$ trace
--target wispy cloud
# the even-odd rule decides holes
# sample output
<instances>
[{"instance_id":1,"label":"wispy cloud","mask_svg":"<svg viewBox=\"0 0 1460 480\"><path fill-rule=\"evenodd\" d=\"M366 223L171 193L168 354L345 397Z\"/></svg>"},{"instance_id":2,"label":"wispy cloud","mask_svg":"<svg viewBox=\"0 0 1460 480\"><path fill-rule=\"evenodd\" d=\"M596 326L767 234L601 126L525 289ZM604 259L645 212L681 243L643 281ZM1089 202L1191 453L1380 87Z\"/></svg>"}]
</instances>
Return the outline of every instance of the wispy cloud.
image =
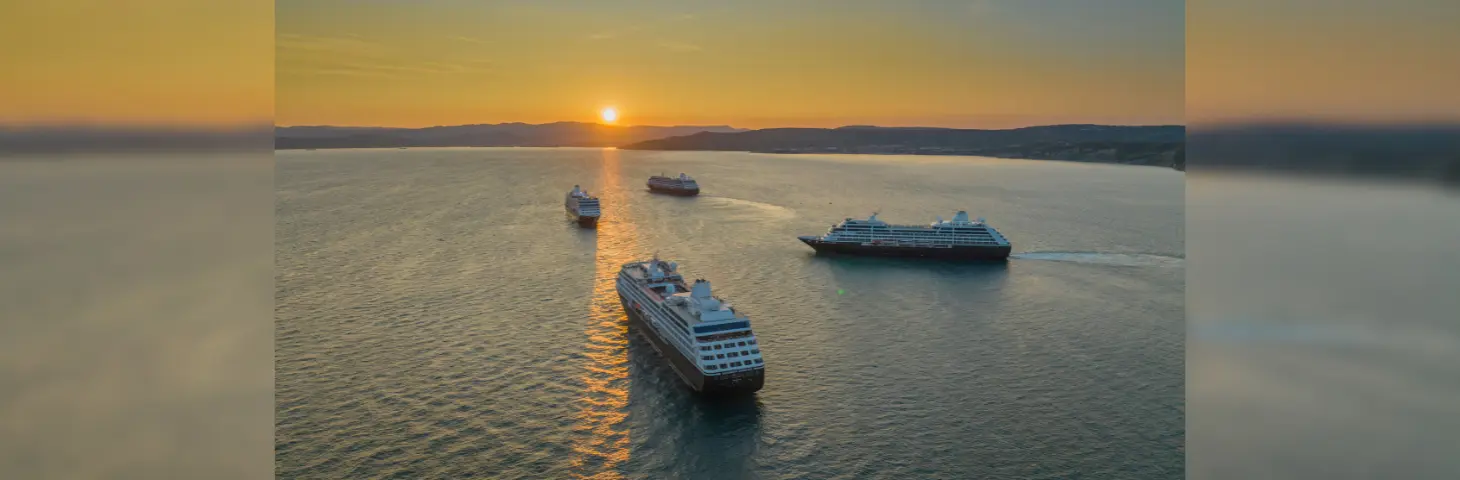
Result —
<instances>
[{"instance_id":1,"label":"wispy cloud","mask_svg":"<svg viewBox=\"0 0 1460 480\"><path fill-rule=\"evenodd\" d=\"M276 34L276 51L281 53L310 55L315 54L344 56L349 57L373 57L390 53L394 48L366 40L357 35L351 34L339 36L324 36L287 33Z\"/></svg>"},{"instance_id":2,"label":"wispy cloud","mask_svg":"<svg viewBox=\"0 0 1460 480\"><path fill-rule=\"evenodd\" d=\"M464 36L455 36L450 38L453 40L469 43L479 44L484 45L488 45L492 43L485 40Z\"/></svg>"},{"instance_id":3,"label":"wispy cloud","mask_svg":"<svg viewBox=\"0 0 1460 480\"><path fill-rule=\"evenodd\" d=\"M357 35L333 36L321 36L286 33L277 34L276 44L279 54L279 69L281 73L314 76L392 77L431 75L446 75L491 70L492 60L478 59L428 59L404 52L397 48L371 42Z\"/></svg>"},{"instance_id":4,"label":"wispy cloud","mask_svg":"<svg viewBox=\"0 0 1460 480\"><path fill-rule=\"evenodd\" d=\"M641 31L645 28L641 25L634 25L624 28L594 33L586 37L590 40L598 41L614 39L631 36L631 34Z\"/></svg>"},{"instance_id":5,"label":"wispy cloud","mask_svg":"<svg viewBox=\"0 0 1460 480\"><path fill-rule=\"evenodd\" d=\"M669 41L659 43L661 47L672 51L681 52L696 52L704 50L701 46L689 43L670 41Z\"/></svg>"},{"instance_id":6,"label":"wispy cloud","mask_svg":"<svg viewBox=\"0 0 1460 480\"><path fill-rule=\"evenodd\" d=\"M476 65L480 62L453 63L443 62L418 62L411 64L392 65L388 64L364 64L360 63L344 64L328 64L313 66L300 66L284 69L289 72L311 76L343 76L366 77L409 77L427 75L444 75L488 71L489 69Z\"/></svg>"}]
</instances>

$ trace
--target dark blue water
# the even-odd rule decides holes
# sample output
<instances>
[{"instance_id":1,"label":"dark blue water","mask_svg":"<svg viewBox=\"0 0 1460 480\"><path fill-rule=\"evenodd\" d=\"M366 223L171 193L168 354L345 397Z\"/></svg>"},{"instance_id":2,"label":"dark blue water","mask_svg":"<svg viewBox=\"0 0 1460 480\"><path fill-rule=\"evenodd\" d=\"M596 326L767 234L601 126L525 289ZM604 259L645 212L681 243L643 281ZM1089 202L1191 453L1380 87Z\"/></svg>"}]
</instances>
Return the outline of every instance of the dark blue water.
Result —
<instances>
[{"instance_id":1,"label":"dark blue water","mask_svg":"<svg viewBox=\"0 0 1460 480\"><path fill-rule=\"evenodd\" d=\"M1180 478L1183 474L1183 175L1165 169L962 157L804 156L571 149L395 149L279 152L277 168L276 464L280 478ZM691 394L628 324L611 285L619 265L657 253L692 277L703 277L752 319L767 362L766 387L751 400L707 401ZM795 236L822 233L833 222L878 210L885 221L922 224L962 209L986 219L1014 242L1015 257L1003 265L953 265L901 260L818 257ZM596 231L579 229L563 215L562 196L577 183L603 198L604 217ZM699 179L703 195L687 199L648 194L643 183L650 174L684 171Z\"/></svg>"}]
</instances>

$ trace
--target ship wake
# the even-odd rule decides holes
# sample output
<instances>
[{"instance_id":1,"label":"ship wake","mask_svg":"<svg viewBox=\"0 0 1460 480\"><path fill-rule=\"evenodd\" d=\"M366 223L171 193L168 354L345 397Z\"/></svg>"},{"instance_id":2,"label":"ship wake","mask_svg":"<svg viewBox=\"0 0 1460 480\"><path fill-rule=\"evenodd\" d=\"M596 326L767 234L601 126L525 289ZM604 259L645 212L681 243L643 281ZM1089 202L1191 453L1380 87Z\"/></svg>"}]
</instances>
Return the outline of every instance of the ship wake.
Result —
<instances>
[{"instance_id":1,"label":"ship wake","mask_svg":"<svg viewBox=\"0 0 1460 480\"><path fill-rule=\"evenodd\" d=\"M780 219L789 219L796 216L795 210L787 207L771 204L728 197L701 194L699 197L704 201L716 205L734 208L752 209L766 217Z\"/></svg>"},{"instance_id":2,"label":"ship wake","mask_svg":"<svg viewBox=\"0 0 1460 480\"><path fill-rule=\"evenodd\" d=\"M1145 254L1106 253L1090 252L1028 252L1010 255L1009 259L1066 262L1118 266L1139 267L1179 268L1184 267L1184 258L1160 255Z\"/></svg>"}]
</instances>

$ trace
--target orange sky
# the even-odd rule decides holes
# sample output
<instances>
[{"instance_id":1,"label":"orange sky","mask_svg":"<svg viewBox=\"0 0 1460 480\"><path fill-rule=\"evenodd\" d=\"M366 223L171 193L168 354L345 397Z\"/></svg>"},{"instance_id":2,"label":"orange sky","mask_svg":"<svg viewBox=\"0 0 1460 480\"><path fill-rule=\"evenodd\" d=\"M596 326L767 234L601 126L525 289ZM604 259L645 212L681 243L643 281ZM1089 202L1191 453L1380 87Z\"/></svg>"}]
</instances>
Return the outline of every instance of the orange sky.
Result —
<instances>
[{"instance_id":1,"label":"orange sky","mask_svg":"<svg viewBox=\"0 0 1460 480\"><path fill-rule=\"evenodd\" d=\"M418 126L510 122L594 121L602 106L618 107L624 124L728 124L741 127L877 125L1000 126L1078 122L1127 123L1180 123L1182 118L1182 15L1180 7L1111 13L1091 7L1044 9L997 2L841 2L836 9L812 2L747 1L741 2L659 1L560 6L560 2L459 2L446 0L349 2L351 15L338 15L345 2L311 0L280 2L278 20L277 124ZM1137 34L1128 28L1139 21L1147 25Z\"/></svg>"},{"instance_id":2,"label":"orange sky","mask_svg":"<svg viewBox=\"0 0 1460 480\"><path fill-rule=\"evenodd\" d=\"M0 55L6 67L0 78L0 124L90 123L219 126L247 123L267 125L273 115L273 4L266 2L211 0L148 0L124 2L101 0L64 1L0 1Z\"/></svg>"},{"instance_id":3,"label":"orange sky","mask_svg":"<svg viewBox=\"0 0 1460 480\"><path fill-rule=\"evenodd\" d=\"M247 123L423 126L466 123L592 121L603 106L619 107L622 124L727 124L743 127L867 124L992 127L1078 122L1152 124L1277 117L1376 121L1460 118L1460 68L1442 49L1460 42L1460 3L1417 0L1330 3L1322 0L1193 0L1187 4L1151 0L827 2L660 0L621 2L402 0L282 0L277 3L217 0L84 1L76 2L4 2L0 7L0 50L8 67L0 79L0 125L74 122L208 126Z\"/></svg>"},{"instance_id":4,"label":"orange sky","mask_svg":"<svg viewBox=\"0 0 1460 480\"><path fill-rule=\"evenodd\" d=\"M1460 2L1438 2L1427 0L1386 0L1335 2L1331 0L1202 0L1188 2L1186 103L1188 123L1194 126L1259 119L1319 120L1344 123L1442 121L1460 121L1460 62L1456 62L1452 46L1460 44Z\"/></svg>"}]
</instances>

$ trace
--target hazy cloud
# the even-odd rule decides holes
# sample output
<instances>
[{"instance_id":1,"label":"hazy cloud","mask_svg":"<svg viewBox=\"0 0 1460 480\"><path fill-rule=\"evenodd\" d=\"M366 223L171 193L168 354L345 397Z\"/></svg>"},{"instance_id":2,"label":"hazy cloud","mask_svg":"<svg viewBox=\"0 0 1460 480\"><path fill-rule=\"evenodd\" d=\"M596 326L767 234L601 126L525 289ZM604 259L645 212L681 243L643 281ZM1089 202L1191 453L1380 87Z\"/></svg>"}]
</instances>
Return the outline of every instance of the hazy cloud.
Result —
<instances>
[{"instance_id":1,"label":"hazy cloud","mask_svg":"<svg viewBox=\"0 0 1460 480\"><path fill-rule=\"evenodd\" d=\"M669 42L662 42L660 46L667 49L678 52L696 52L704 50L701 46L689 43L668 41Z\"/></svg>"},{"instance_id":2,"label":"hazy cloud","mask_svg":"<svg viewBox=\"0 0 1460 480\"><path fill-rule=\"evenodd\" d=\"M377 54L391 48L367 41L357 35L351 34L337 37L333 37L286 33L278 33L276 37L276 49L284 51L325 52L348 55L370 55Z\"/></svg>"},{"instance_id":3,"label":"hazy cloud","mask_svg":"<svg viewBox=\"0 0 1460 480\"><path fill-rule=\"evenodd\" d=\"M450 38L452 39L463 42L479 44L485 45L489 45L490 42L483 40L475 38L463 36L455 36Z\"/></svg>"},{"instance_id":4,"label":"hazy cloud","mask_svg":"<svg viewBox=\"0 0 1460 480\"><path fill-rule=\"evenodd\" d=\"M390 77L451 74L486 71L490 61L470 61L458 63L448 62L425 61L406 64L393 65L389 64L356 64L322 65L315 68L302 70L301 73L320 75L336 75L380 77Z\"/></svg>"},{"instance_id":5,"label":"hazy cloud","mask_svg":"<svg viewBox=\"0 0 1460 480\"><path fill-rule=\"evenodd\" d=\"M279 52L279 69L281 73L317 76L389 77L456 74L490 69L492 61L483 59L426 59L413 55L408 55L396 48L371 42L352 34L335 37L282 33L277 35L276 46ZM463 41L478 40L467 37L451 37Z\"/></svg>"},{"instance_id":6,"label":"hazy cloud","mask_svg":"<svg viewBox=\"0 0 1460 480\"><path fill-rule=\"evenodd\" d=\"M602 32L598 33L595 33L588 36L588 39L593 40L606 40L610 39L617 38L617 34L613 32Z\"/></svg>"}]
</instances>

